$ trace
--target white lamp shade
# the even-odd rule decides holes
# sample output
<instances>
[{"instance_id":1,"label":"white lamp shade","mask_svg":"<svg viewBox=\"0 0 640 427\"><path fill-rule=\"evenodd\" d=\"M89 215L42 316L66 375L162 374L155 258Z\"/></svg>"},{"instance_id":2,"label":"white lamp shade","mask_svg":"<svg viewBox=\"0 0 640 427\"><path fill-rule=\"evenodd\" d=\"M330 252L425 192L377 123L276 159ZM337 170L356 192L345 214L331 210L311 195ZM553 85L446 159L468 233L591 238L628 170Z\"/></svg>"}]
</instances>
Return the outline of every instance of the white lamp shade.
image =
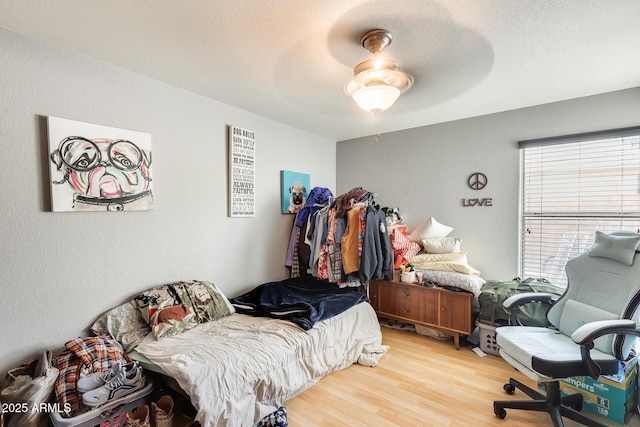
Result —
<instances>
[{"instance_id":1,"label":"white lamp shade","mask_svg":"<svg viewBox=\"0 0 640 427\"><path fill-rule=\"evenodd\" d=\"M370 112L378 112L383 111L391 107L398 98L400 94L400 90L392 86L381 84L377 85L365 86L355 91L352 96L355 102L364 110Z\"/></svg>"}]
</instances>

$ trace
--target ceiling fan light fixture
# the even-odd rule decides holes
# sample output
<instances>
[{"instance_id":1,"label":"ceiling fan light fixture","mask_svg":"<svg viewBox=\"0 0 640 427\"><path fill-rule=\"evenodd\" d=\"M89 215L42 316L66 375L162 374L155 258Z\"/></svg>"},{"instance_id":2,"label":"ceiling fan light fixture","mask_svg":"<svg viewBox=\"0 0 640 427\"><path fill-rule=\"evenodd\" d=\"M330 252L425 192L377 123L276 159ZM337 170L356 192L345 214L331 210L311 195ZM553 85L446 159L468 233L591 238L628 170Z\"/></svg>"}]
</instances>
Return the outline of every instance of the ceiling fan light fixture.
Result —
<instances>
[{"instance_id":1,"label":"ceiling fan light fixture","mask_svg":"<svg viewBox=\"0 0 640 427\"><path fill-rule=\"evenodd\" d=\"M413 83L413 77L398 70L398 66L396 62L390 59L380 56L381 52L392 42L392 34L386 30L376 29L366 32L361 39L362 46L371 52L375 57L357 65L354 70L354 78L345 84L344 90L363 110L376 113L387 109L392 106L399 96L411 87Z\"/></svg>"},{"instance_id":2,"label":"ceiling fan light fixture","mask_svg":"<svg viewBox=\"0 0 640 427\"><path fill-rule=\"evenodd\" d=\"M353 93L352 97L359 107L368 112L377 113L385 110L392 106L400 95L400 90L392 86L380 84L360 88Z\"/></svg>"}]
</instances>

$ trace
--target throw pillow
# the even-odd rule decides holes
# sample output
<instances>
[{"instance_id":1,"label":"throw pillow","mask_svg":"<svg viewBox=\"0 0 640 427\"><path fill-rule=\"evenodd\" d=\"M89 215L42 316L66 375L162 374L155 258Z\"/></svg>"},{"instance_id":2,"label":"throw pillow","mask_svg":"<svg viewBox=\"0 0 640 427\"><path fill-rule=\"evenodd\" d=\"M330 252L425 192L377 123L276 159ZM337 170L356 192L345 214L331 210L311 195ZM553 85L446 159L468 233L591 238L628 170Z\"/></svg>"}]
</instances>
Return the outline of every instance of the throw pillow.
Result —
<instances>
[{"instance_id":1,"label":"throw pillow","mask_svg":"<svg viewBox=\"0 0 640 427\"><path fill-rule=\"evenodd\" d=\"M392 244L394 255L394 259L397 263L401 263L406 261L410 261L421 249L420 245L414 242L410 241L408 237L399 229L395 229L392 235Z\"/></svg>"},{"instance_id":2,"label":"throw pillow","mask_svg":"<svg viewBox=\"0 0 640 427\"><path fill-rule=\"evenodd\" d=\"M425 239L446 237L454 229L451 227L446 225L440 224L435 218L431 217L421 224L414 230L411 233L409 237L411 241L417 242L421 242Z\"/></svg>"}]
</instances>

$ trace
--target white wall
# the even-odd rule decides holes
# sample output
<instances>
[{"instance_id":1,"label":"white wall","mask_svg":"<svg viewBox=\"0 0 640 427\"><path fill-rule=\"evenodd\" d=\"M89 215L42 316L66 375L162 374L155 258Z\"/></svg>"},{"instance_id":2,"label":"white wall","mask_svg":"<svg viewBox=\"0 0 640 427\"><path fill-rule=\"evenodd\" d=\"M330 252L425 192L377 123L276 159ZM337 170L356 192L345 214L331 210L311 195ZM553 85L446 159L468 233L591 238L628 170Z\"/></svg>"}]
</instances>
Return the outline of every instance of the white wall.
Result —
<instances>
[{"instance_id":1,"label":"white wall","mask_svg":"<svg viewBox=\"0 0 640 427\"><path fill-rule=\"evenodd\" d=\"M200 279L214 282L231 297L266 281L285 278L284 258L293 216L280 214L280 169L310 173L312 185L335 189L335 142L301 131L107 64L0 29L0 176L3 192L0 203L1 226L0 247L0 373L46 349L59 350L67 340L86 335L86 329L102 312L153 286L183 279ZM46 119L49 115L148 133L152 138L155 207L153 211L114 213L51 213ZM256 216L252 218L227 218L226 153L227 125L235 125L256 132L257 188Z\"/></svg>"},{"instance_id":2,"label":"white wall","mask_svg":"<svg viewBox=\"0 0 640 427\"><path fill-rule=\"evenodd\" d=\"M378 194L377 199L382 206L399 207L410 232L431 215L441 223L455 227L450 235L463 237L462 249L468 252L469 263L481 271L485 279L510 279L518 275L519 225L519 152L516 141L538 138L640 125L640 87L633 89L489 115L463 120L384 134L378 143L371 137L338 142L337 151L337 190L339 194L359 185ZM488 176L488 184L485 189L477 191L467 188L467 177L474 172L482 172ZM492 198L492 207L463 207L462 200L471 198ZM378 118L384 121L384 112Z\"/></svg>"}]
</instances>

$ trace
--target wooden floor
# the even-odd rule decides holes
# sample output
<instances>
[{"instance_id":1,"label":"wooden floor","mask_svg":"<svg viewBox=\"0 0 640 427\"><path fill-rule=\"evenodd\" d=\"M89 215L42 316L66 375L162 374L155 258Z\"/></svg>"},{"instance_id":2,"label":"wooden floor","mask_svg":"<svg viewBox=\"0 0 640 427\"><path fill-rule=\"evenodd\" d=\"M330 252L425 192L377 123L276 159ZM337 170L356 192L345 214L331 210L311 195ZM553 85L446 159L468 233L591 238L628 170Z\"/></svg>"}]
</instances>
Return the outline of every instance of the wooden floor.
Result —
<instances>
[{"instance_id":1,"label":"wooden floor","mask_svg":"<svg viewBox=\"0 0 640 427\"><path fill-rule=\"evenodd\" d=\"M290 427L325 427L332 426L367 427L382 426L423 427L442 426L477 427L490 426L520 427L553 426L547 414L520 410L507 410L507 417L501 421L493 413L493 400L526 399L525 395L519 391L512 395L507 395L502 388L510 376L534 387L535 383L515 370L500 357L489 355L481 357L465 346L456 351L451 341L441 341L412 332L382 327L383 343L391 348L377 366L372 368L355 364L344 370L330 374L308 390L285 403ZM628 426L640 426L638 415L634 415ZM575 427L577 423L566 421L566 427ZM609 422L613 426L621 425Z\"/></svg>"}]
</instances>

